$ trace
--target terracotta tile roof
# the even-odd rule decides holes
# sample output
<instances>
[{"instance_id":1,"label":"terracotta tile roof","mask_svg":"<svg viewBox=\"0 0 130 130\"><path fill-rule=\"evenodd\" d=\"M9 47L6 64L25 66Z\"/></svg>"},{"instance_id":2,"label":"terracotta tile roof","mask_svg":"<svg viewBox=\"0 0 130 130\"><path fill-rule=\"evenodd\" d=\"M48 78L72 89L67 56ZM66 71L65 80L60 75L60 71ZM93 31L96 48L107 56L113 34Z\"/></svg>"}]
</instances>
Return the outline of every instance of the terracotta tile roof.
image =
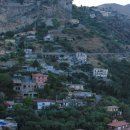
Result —
<instances>
[{"instance_id":1,"label":"terracotta tile roof","mask_svg":"<svg viewBox=\"0 0 130 130\"><path fill-rule=\"evenodd\" d=\"M39 73L37 74L32 74L33 77L44 77L48 75L44 75Z\"/></svg>"},{"instance_id":2,"label":"terracotta tile roof","mask_svg":"<svg viewBox=\"0 0 130 130\"><path fill-rule=\"evenodd\" d=\"M33 76L43 76L43 74L37 73L38 74L33 74Z\"/></svg>"},{"instance_id":3,"label":"terracotta tile roof","mask_svg":"<svg viewBox=\"0 0 130 130\"><path fill-rule=\"evenodd\" d=\"M124 121L113 120L112 123L109 123L108 126L117 127L128 125L130 124Z\"/></svg>"}]
</instances>

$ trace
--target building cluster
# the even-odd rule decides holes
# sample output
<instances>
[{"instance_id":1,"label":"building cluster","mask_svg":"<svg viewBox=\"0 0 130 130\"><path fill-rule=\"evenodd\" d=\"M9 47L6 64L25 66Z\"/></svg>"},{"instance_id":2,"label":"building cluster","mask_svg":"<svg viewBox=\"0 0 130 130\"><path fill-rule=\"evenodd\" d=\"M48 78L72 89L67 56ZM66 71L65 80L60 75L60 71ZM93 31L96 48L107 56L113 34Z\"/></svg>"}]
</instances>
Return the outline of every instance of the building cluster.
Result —
<instances>
[{"instance_id":1,"label":"building cluster","mask_svg":"<svg viewBox=\"0 0 130 130\"><path fill-rule=\"evenodd\" d=\"M71 66L73 66L77 64L81 65L82 64L88 64L88 58L86 53L82 52L76 52L78 53L66 54L62 57L59 56L58 61L60 63L65 62L69 64Z\"/></svg>"},{"instance_id":2,"label":"building cluster","mask_svg":"<svg viewBox=\"0 0 130 130\"><path fill-rule=\"evenodd\" d=\"M44 87L48 79L48 75L38 73L36 74L32 74L32 76L17 76L17 75L13 77L14 90L20 93L21 94L23 94L21 95L25 97L29 96L33 98L35 97L36 98L38 96L36 90L39 89L44 89Z\"/></svg>"},{"instance_id":3,"label":"building cluster","mask_svg":"<svg viewBox=\"0 0 130 130\"><path fill-rule=\"evenodd\" d=\"M47 18L42 19L46 26L48 30L45 34L43 34L45 30L40 28L41 34L39 35L36 27L30 31L20 32L14 35L13 39L7 39L2 35L0 36L2 42L0 48L0 59L1 57L0 66L0 70L8 72L8 70L15 71L12 77L13 85L13 89L17 94L12 101L5 101L4 104L7 110L14 110L15 106L18 105L24 106L24 99L31 98L34 106L32 108L37 111L44 110L53 107L58 107L58 109L73 107L80 107L90 105L95 107L101 100L102 96L92 92L91 90L89 91L87 87L89 80L94 78L98 80L102 80L107 81L109 78L109 70L104 67L97 67L97 65L92 66L89 70L86 69L90 63L88 53L81 51L74 52L70 53L65 48L63 44L74 42L75 38L80 39L80 36L76 35L71 35L64 33L65 29L71 27L76 29L81 27L83 27L78 19L72 19L70 12L72 11L72 0L57 0L58 5L53 6L53 10L45 3L49 0L43 0L44 5L36 5L41 6L40 11L39 17L44 17L41 15L46 15ZM7 32L5 31L15 30L17 26L18 28L24 25L33 23L32 18L36 21L37 14L31 12L33 10L37 13L34 3L35 0L31 0L31 5L29 0L25 0L25 3L21 4L17 3L10 3L6 6L4 0L0 0L0 8L4 5L7 9L8 13L4 15L0 13L0 31ZM64 98L58 100L56 95L55 99L39 99L39 89L41 94L47 86L50 72L56 75L63 75L67 77L76 78L71 82L69 78L68 81L62 81L61 83L67 92ZM125 121L114 120L107 125L108 130L130 130L130 124ZM10 118L5 119L0 119L0 130L17 130L17 123ZM118 106L105 106L104 109L110 114L114 117L121 116L122 112ZM20 13L22 14L21 20L15 19L12 26L9 28L10 23L5 24L6 28L3 29L2 23L3 23L7 20L9 21L6 16L8 15L12 17L11 13L16 16ZM51 18L52 16L56 16L60 14L61 25L58 29L54 29L54 22L55 18ZM111 12L98 10L94 10L99 12L103 17L107 17L111 16ZM93 19L97 17L97 15L93 10L89 17ZM85 80L79 78L81 72L84 76ZM63 21L62 19L64 17L70 20ZM24 14L28 13L28 18ZM119 56L120 59L125 58ZM72 74L78 75L77 77ZM57 24L59 21L57 18ZM67 69L62 69L65 67ZM29 15L30 11L31 15ZM82 50L81 48L78 50ZM84 71L84 67L86 70ZM86 80L87 76L88 80ZM58 12L59 14L55 13ZM49 50L52 49L52 51Z\"/></svg>"},{"instance_id":4,"label":"building cluster","mask_svg":"<svg viewBox=\"0 0 130 130\"><path fill-rule=\"evenodd\" d=\"M48 77L48 73L50 72L55 74L59 74L66 75L69 73L64 70L57 69L53 66L55 65L48 64L47 65L46 60L53 58L56 59L58 66L62 63L66 63L69 65L67 69L86 64L90 64L87 53L83 52L68 53L66 52L58 53L60 52L43 52L42 48L38 45L33 45L35 44L37 40L36 31L29 31L25 32L14 34L14 38L10 39L6 39L4 40L7 46L11 44L13 48L12 50L18 48L19 44L23 43L24 45L23 52L22 52L24 56L23 57L25 61L25 63L19 67L16 73L12 78L14 87L14 91L18 92L20 94L24 97L30 96L30 97L34 98L38 97L37 89L44 89L46 82L47 84ZM66 84L69 90L70 91L69 96L76 98L84 98L93 97L93 93L84 91L84 85L82 84ZM96 78L104 79L108 78L108 69L100 68L93 68L91 75L92 76ZM0 62L0 67L6 69L12 68L19 62L13 59L6 61ZM49 32L43 39L46 44L53 44L57 38L52 36L56 33L53 33ZM73 25L75 25L79 24L79 20L73 19L72 18L69 22ZM57 35L62 37L60 38L67 38L67 40L71 40L73 39L69 39L69 37L64 34L60 35ZM70 72L81 72L78 70L76 70L70 69ZM84 74L88 74L86 73L82 71Z\"/></svg>"},{"instance_id":5,"label":"building cluster","mask_svg":"<svg viewBox=\"0 0 130 130\"><path fill-rule=\"evenodd\" d=\"M56 100L42 99L36 99L38 100L34 100L36 110L43 110L51 107L56 106L61 109L64 108L75 107L79 107L87 105L86 103L81 100L77 99L70 99Z\"/></svg>"},{"instance_id":6,"label":"building cluster","mask_svg":"<svg viewBox=\"0 0 130 130\"><path fill-rule=\"evenodd\" d=\"M113 15L111 11L109 11L103 10L99 8L95 8L91 10L95 11L90 14L90 18L94 19L95 18L97 17L97 12L99 12L101 16L106 17L114 16Z\"/></svg>"}]
</instances>

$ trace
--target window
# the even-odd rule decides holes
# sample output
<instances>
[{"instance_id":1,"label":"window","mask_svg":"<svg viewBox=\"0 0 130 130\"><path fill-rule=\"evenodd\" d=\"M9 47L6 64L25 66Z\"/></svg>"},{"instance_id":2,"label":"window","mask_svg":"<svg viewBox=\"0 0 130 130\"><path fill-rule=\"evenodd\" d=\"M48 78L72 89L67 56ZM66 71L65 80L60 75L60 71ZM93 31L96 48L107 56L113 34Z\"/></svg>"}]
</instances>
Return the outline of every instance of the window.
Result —
<instances>
[{"instance_id":1,"label":"window","mask_svg":"<svg viewBox=\"0 0 130 130\"><path fill-rule=\"evenodd\" d=\"M16 87L16 90L20 90L20 87Z\"/></svg>"},{"instance_id":2,"label":"window","mask_svg":"<svg viewBox=\"0 0 130 130\"><path fill-rule=\"evenodd\" d=\"M31 96L33 96L33 94L28 94Z\"/></svg>"},{"instance_id":3,"label":"window","mask_svg":"<svg viewBox=\"0 0 130 130\"><path fill-rule=\"evenodd\" d=\"M118 127L118 130L121 130L121 127Z\"/></svg>"},{"instance_id":4,"label":"window","mask_svg":"<svg viewBox=\"0 0 130 130\"><path fill-rule=\"evenodd\" d=\"M42 109L46 108L45 107L45 103L42 103Z\"/></svg>"},{"instance_id":5,"label":"window","mask_svg":"<svg viewBox=\"0 0 130 130\"><path fill-rule=\"evenodd\" d=\"M26 86L26 85L24 85L23 87L25 90Z\"/></svg>"},{"instance_id":6,"label":"window","mask_svg":"<svg viewBox=\"0 0 130 130\"><path fill-rule=\"evenodd\" d=\"M39 94L34 94L34 97L37 97L38 95Z\"/></svg>"},{"instance_id":7,"label":"window","mask_svg":"<svg viewBox=\"0 0 130 130\"><path fill-rule=\"evenodd\" d=\"M29 95L28 94L24 94L25 97Z\"/></svg>"}]
</instances>

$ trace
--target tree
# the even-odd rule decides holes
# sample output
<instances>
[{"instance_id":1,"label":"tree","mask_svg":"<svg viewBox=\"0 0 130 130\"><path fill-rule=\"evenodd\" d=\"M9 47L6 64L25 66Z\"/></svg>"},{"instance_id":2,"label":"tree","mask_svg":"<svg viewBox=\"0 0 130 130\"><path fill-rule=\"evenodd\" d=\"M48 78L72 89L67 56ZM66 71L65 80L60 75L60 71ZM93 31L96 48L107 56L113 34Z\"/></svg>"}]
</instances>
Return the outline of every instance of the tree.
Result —
<instances>
[{"instance_id":1,"label":"tree","mask_svg":"<svg viewBox=\"0 0 130 130\"><path fill-rule=\"evenodd\" d=\"M45 84L44 90L42 89L43 90L38 90L39 96L41 98L42 98L57 99L55 98L60 99L62 99L66 97L67 95L67 91L65 87L63 86L61 82L64 81L66 81L66 77L54 75L53 74L51 75L50 73L46 86Z\"/></svg>"},{"instance_id":2,"label":"tree","mask_svg":"<svg viewBox=\"0 0 130 130\"><path fill-rule=\"evenodd\" d=\"M13 96L14 92L13 89L13 85L12 80L9 74L7 73L2 73L4 74L0 74L0 91L5 93L6 96L9 97Z\"/></svg>"},{"instance_id":3,"label":"tree","mask_svg":"<svg viewBox=\"0 0 130 130\"><path fill-rule=\"evenodd\" d=\"M53 21L54 28L58 28L60 24L58 20L56 19L51 20Z\"/></svg>"},{"instance_id":4,"label":"tree","mask_svg":"<svg viewBox=\"0 0 130 130\"><path fill-rule=\"evenodd\" d=\"M39 62L36 60L32 63L33 68L34 67L35 67L39 68L40 66Z\"/></svg>"},{"instance_id":5,"label":"tree","mask_svg":"<svg viewBox=\"0 0 130 130\"><path fill-rule=\"evenodd\" d=\"M27 97L25 98L23 103L25 107L30 108L34 107L33 106L33 101L31 97Z\"/></svg>"},{"instance_id":6,"label":"tree","mask_svg":"<svg viewBox=\"0 0 130 130\"><path fill-rule=\"evenodd\" d=\"M6 34L6 37L11 38L14 36L14 32L10 31L6 32L5 36Z\"/></svg>"},{"instance_id":7,"label":"tree","mask_svg":"<svg viewBox=\"0 0 130 130\"><path fill-rule=\"evenodd\" d=\"M43 40L43 38L46 34L47 36L48 30L45 24L46 23L41 23L40 25L37 25L36 31L37 29L37 34L36 34L38 39L41 40Z\"/></svg>"},{"instance_id":8,"label":"tree","mask_svg":"<svg viewBox=\"0 0 130 130\"><path fill-rule=\"evenodd\" d=\"M60 69L65 70L67 70L69 66L69 64L64 62L62 63L60 63Z\"/></svg>"},{"instance_id":9,"label":"tree","mask_svg":"<svg viewBox=\"0 0 130 130\"><path fill-rule=\"evenodd\" d=\"M7 114L6 109L3 105L0 105L0 117L1 119L6 117Z\"/></svg>"}]
</instances>

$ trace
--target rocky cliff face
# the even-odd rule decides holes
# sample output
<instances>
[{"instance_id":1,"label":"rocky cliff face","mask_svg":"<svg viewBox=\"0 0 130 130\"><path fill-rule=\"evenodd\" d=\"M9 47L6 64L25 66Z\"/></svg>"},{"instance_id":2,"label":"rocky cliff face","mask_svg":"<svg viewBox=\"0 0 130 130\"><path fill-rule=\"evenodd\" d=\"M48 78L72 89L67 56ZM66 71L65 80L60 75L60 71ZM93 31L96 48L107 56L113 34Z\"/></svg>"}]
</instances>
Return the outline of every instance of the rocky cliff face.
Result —
<instances>
[{"instance_id":1,"label":"rocky cliff face","mask_svg":"<svg viewBox=\"0 0 130 130\"><path fill-rule=\"evenodd\" d=\"M62 19L66 19L71 18L72 4L72 0L35 0L24 0L22 4L18 2L21 0L0 0L0 32L3 32L15 30L15 29L23 27L27 25L31 24L37 20L37 18L41 19L45 19L55 17Z\"/></svg>"}]
</instances>

